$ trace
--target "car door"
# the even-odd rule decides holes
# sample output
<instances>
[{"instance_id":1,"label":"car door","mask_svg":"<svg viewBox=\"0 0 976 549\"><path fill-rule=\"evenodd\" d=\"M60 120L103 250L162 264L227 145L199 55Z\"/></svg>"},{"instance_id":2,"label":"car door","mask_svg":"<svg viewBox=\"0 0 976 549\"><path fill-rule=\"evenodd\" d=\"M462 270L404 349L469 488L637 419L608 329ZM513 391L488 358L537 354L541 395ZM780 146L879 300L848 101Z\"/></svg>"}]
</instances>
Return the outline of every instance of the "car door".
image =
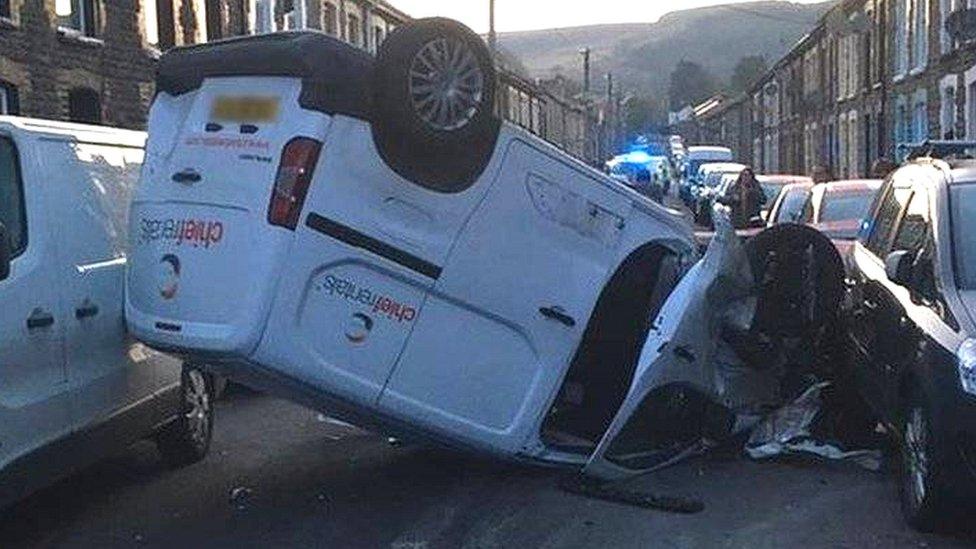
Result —
<instances>
[{"instance_id":1,"label":"car door","mask_svg":"<svg viewBox=\"0 0 976 549\"><path fill-rule=\"evenodd\" d=\"M67 377L73 396L71 416L75 426L86 426L109 418L117 412L149 399L159 382L155 369L144 363L149 356L127 333L123 314L126 229L126 214L133 186L137 179L144 155L141 148L49 139L43 142L41 149L46 158L47 180L53 193L52 210L59 222L57 228L60 256L58 271L64 281L63 288L67 313L65 325ZM152 405L148 403L141 411L149 411Z\"/></svg>"},{"instance_id":2,"label":"car door","mask_svg":"<svg viewBox=\"0 0 976 549\"><path fill-rule=\"evenodd\" d=\"M911 197L911 182L901 173L897 173L886 182L881 192L881 197L869 221L862 230L861 238L855 246L851 262L851 273L847 280L850 310L848 317L848 328L856 355L854 364L855 374L863 394L875 407L883 408L885 399L886 361L886 346L891 344L898 331L897 320L900 316L887 288L884 261L891 248L896 229Z\"/></svg>"},{"instance_id":3,"label":"car door","mask_svg":"<svg viewBox=\"0 0 976 549\"><path fill-rule=\"evenodd\" d=\"M921 339L925 337L919 326L920 315L928 316L926 308L920 308L920 295L916 284L900 285L885 277L878 279L878 302L881 316L878 321L879 339L875 346L876 371L881 381L881 399L885 410L893 412L899 409L901 375L915 362ZM891 252L906 251L913 262L913 277L921 287L925 280L934 280L931 243L932 235L929 192L921 183L914 185L912 193L895 230Z\"/></svg>"},{"instance_id":4,"label":"car door","mask_svg":"<svg viewBox=\"0 0 976 549\"><path fill-rule=\"evenodd\" d=\"M48 202L49 190L43 177L38 174L39 159L32 150L33 140L29 138L17 140L0 132L0 220L7 228L14 252L9 278L0 282L0 467L6 466L11 460L67 433L66 419L68 400L65 390L64 351L64 333L65 317L62 312L61 299L62 282L56 263L56 250L50 227L56 221Z\"/></svg>"},{"instance_id":5,"label":"car door","mask_svg":"<svg viewBox=\"0 0 976 549\"><path fill-rule=\"evenodd\" d=\"M631 196L612 188L583 167L568 162L556 153L516 138L506 150L501 170L487 195L462 231L414 327L413 333L380 399L380 409L411 418L428 428L472 445L508 453L518 451L528 436L539 427L546 404L552 400L578 344L605 280L632 206Z\"/></svg>"}]
</instances>

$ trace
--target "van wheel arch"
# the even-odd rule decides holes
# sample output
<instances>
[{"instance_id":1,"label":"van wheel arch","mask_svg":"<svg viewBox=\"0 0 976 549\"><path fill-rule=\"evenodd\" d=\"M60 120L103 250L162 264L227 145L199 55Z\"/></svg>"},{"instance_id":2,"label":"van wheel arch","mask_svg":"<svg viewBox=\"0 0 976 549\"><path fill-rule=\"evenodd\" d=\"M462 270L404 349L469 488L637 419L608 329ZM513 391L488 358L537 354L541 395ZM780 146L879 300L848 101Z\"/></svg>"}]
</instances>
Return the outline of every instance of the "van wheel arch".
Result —
<instances>
[{"instance_id":1,"label":"van wheel arch","mask_svg":"<svg viewBox=\"0 0 976 549\"><path fill-rule=\"evenodd\" d=\"M649 241L635 248L620 262L601 290L558 396L543 426L543 433L560 432L591 440L600 436L606 430L626 396L645 340L653 322L679 278L681 254L662 241Z\"/></svg>"}]
</instances>

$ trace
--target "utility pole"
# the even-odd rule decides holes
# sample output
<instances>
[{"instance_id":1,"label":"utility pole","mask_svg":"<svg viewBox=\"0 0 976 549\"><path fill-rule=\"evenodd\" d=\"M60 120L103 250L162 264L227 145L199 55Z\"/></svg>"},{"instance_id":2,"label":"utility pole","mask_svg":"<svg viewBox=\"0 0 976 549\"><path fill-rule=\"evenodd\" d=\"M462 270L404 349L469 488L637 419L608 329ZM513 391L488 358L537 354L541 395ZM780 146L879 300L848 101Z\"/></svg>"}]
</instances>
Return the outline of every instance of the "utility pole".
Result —
<instances>
[{"instance_id":1,"label":"utility pole","mask_svg":"<svg viewBox=\"0 0 976 549\"><path fill-rule=\"evenodd\" d=\"M584 101L586 100L590 91L590 60L591 48L586 47L579 50L579 52L583 57L583 95Z\"/></svg>"},{"instance_id":2,"label":"utility pole","mask_svg":"<svg viewBox=\"0 0 976 549\"><path fill-rule=\"evenodd\" d=\"M614 89L613 76L612 72L607 72L606 77L607 82L606 99L606 119L605 123L606 133L606 152L612 152L616 141L617 130L616 123L616 115L613 98Z\"/></svg>"},{"instance_id":3,"label":"utility pole","mask_svg":"<svg viewBox=\"0 0 976 549\"><path fill-rule=\"evenodd\" d=\"M488 45L493 58L497 55L497 36L495 26L495 0L489 0L489 26Z\"/></svg>"}]
</instances>

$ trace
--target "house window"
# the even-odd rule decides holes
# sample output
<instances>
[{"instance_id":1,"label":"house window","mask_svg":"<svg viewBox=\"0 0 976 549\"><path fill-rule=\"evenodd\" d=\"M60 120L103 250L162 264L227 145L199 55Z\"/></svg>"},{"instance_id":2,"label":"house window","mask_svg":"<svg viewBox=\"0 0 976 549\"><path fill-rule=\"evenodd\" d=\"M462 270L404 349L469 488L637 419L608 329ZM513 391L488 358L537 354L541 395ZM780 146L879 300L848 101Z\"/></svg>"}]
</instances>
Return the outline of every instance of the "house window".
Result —
<instances>
[{"instance_id":1,"label":"house window","mask_svg":"<svg viewBox=\"0 0 976 549\"><path fill-rule=\"evenodd\" d=\"M275 4L274 0L256 0L255 29L258 34L275 32L277 29L274 15L275 9Z\"/></svg>"},{"instance_id":2,"label":"house window","mask_svg":"<svg viewBox=\"0 0 976 549\"><path fill-rule=\"evenodd\" d=\"M10 0L0 0L0 17L7 18L11 18L11 9Z\"/></svg>"},{"instance_id":3,"label":"house window","mask_svg":"<svg viewBox=\"0 0 976 549\"><path fill-rule=\"evenodd\" d=\"M338 14L336 6L327 2L323 4L322 15L322 29L327 33L334 36L338 35Z\"/></svg>"},{"instance_id":4,"label":"house window","mask_svg":"<svg viewBox=\"0 0 976 549\"><path fill-rule=\"evenodd\" d=\"M359 16L352 14L348 14L347 19L347 38L350 43L357 46L361 45L361 22Z\"/></svg>"},{"instance_id":5,"label":"house window","mask_svg":"<svg viewBox=\"0 0 976 549\"><path fill-rule=\"evenodd\" d=\"M896 103L895 118L895 134L894 138L896 146L896 157L900 160L908 153L904 145L911 140L910 115L907 100L903 97L899 97Z\"/></svg>"},{"instance_id":6,"label":"house window","mask_svg":"<svg viewBox=\"0 0 976 549\"><path fill-rule=\"evenodd\" d=\"M374 26L374 44L377 51L385 38L385 32L382 26L376 25L378 26Z\"/></svg>"},{"instance_id":7,"label":"house window","mask_svg":"<svg viewBox=\"0 0 976 549\"><path fill-rule=\"evenodd\" d=\"M75 30L86 36L93 37L97 35L97 29L99 22L99 14L100 2L96 0L57 0L54 4L59 27Z\"/></svg>"},{"instance_id":8,"label":"house window","mask_svg":"<svg viewBox=\"0 0 976 549\"><path fill-rule=\"evenodd\" d=\"M213 40L222 38L224 35L223 21L224 17L224 13L222 0L206 0L205 4L206 6L206 31L207 35L205 40Z\"/></svg>"},{"instance_id":9,"label":"house window","mask_svg":"<svg viewBox=\"0 0 976 549\"><path fill-rule=\"evenodd\" d=\"M929 0L914 0L913 13L914 26L913 35L914 44L913 45L913 69L919 69L924 68L927 64L928 54L929 50L928 45L929 41L928 34Z\"/></svg>"},{"instance_id":10,"label":"house window","mask_svg":"<svg viewBox=\"0 0 976 549\"><path fill-rule=\"evenodd\" d=\"M101 106L99 94L96 91L89 88L74 88L69 91L68 100L68 111L69 120L76 122L98 124L101 120Z\"/></svg>"},{"instance_id":11,"label":"house window","mask_svg":"<svg viewBox=\"0 0 976 549\"><path fill-rule=\"evenodd\" d=\"M896 76L902 76L908 71L908 57L909 53L908 42L908 6L909 0L895 0L895 72Z\"/></svg>"},{"instance_id":12,"label":"house window","mask_svg":"<svg viewBox=\"0 0 976 549\"><path fill-rule=\"evenodd\" d=\"M0 82L0 114L5 115L14 115L19 114L18 95L17 88L11 84L1 81Z\"/></svg>"},{"instance_id":13,"label":"house window","mask_svg":"<svg viewBox=\"0 0 976 549\"><path fill-rule=\"evenodd\" d=\"M913 138L915 142L921 142L928 138L928 123L927 100L926 94L923 92L916 95L915 103L914 107L912 124L913 128Z\"/></svg>"},{"instance_id":14,"label":"house window","mask_svg":"<svg viewBox=\"0 0 976 549\"><path fill-rule=\"evenodd\" d=\"M143 0L142 6L144 14L145 32L144 36L147 44L154 46L158 46L160 41L159 24L159 17L157 4L157 0Z\"/></svg>"},{"instance_id":15,"label":"house window","mask_svg":"<svg viewBox=\"0 0 976 549\"><path fill-rule=\"evenodd\" d=\"M956 138L955 133L955 123L957 111L955 86L951 85L943 88L941 103L941 113L940 118L942 138L948 140L952 140Z\"/></svg>"},{"instance_id":16,"label":"house window","mask_svg":"<svg viewBox=\"0 0 976 549\"><path fill-rule=\"evenodd\" d=\"M946 28L945 24L949 16L955 8L956 0L939 0L940 4L940 20L939 24L940 32L940 37L941 53L945 54L951 51L952 47L952 40Z\"/></svg>"}]
</instances>

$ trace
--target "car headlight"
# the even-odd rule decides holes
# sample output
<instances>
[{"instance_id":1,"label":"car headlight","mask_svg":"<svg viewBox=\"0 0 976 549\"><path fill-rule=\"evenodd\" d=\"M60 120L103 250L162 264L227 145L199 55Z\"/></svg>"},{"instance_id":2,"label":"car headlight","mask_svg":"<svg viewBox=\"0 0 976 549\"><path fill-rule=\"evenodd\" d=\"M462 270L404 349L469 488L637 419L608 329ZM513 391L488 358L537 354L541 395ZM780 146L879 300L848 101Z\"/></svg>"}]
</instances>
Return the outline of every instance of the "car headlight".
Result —
<instances>
[{"instance_id":1,"label":"car headlight","mask_svg":"<svg viewBox=\"0 0 976 549\"><path fill-rule=\"evenodd\" d=\"M962 389L972 395L976 396L976 339L966 339L957 351L958 367Z\"/></svg>"}]
</instances>

